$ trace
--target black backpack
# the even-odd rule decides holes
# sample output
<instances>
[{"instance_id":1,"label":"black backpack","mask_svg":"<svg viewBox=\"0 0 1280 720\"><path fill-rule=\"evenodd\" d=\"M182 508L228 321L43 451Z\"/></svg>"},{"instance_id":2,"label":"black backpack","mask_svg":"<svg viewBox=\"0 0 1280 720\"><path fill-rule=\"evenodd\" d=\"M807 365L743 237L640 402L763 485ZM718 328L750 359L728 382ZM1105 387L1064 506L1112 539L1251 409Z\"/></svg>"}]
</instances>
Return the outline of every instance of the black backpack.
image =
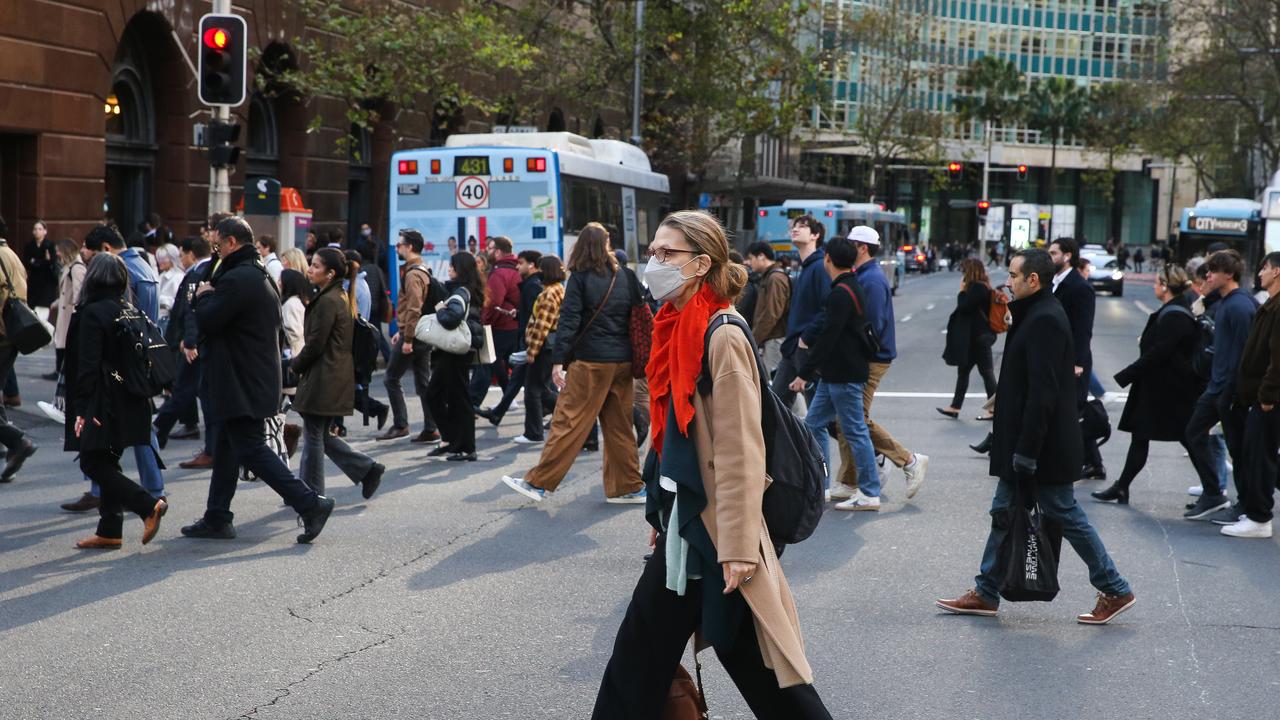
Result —
<instances>
[{"instance_id":1,"label":"black backpack","mask_svg":"<svg viewBox=\"0 0 1280 720\"><path fill-rule=\"evenodd\" d=\"M1196 316L1191 310L1179 305L1172 305L1168 311L1173 312L1179 312L1190 316L1197 326L1197 339L1190 360L1191 369L1197 378L1204 381L1211 379L1213 366L1215 325L1213 318L1207 313Z\"/></svg>"},{"instance_id":2,"label":"black backpack","mask_svg":"<svg viewBox=\"0 0 1280 720\"><path fill-rule=\"evenodd\" d=\"M137 397L152 398L174 383L178 369L177 355L166 342L160 329L142 312L127 302L115 320L115 327L117 338L127 360L124 367L115 368L126 392Z\"/></svg>"},{"instance_id":3,"label":"black backpack","mask_svg":"<svg viewBox=\"0 0 1280 720\"><path fill-rule=\"evenodd\" d=\"M708 364L709 344L712 333L722 325L732 325L741 329L751 345L760 373L763 433L766 455L766 471L773 481L768 487L763 497L763 514L776 550L780 556L784 545L798 543L808 538L815 531L824 510L826 469L823 453L812 434L771 389L752 334L747 324L739 315L726 314L713 321L704 334L703 368L698 381L699 393L705 396L711 393L711 380Z\"/></svg>"}]
</instances>

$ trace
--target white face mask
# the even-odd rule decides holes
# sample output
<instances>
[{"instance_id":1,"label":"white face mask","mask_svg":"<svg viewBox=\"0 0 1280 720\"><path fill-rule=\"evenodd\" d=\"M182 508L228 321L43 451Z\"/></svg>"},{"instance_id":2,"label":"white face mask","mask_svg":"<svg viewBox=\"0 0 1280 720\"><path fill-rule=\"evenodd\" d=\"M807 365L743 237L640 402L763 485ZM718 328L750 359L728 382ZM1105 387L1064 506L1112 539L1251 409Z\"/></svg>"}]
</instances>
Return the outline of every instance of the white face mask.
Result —
<instances>
[{"instance_id":1,"label":"white face mask","mask_svg":"<svg viewBox=\"0 0 1280 720\"><path fill-rule=\"evenodd\" d=\"M686 277L681 274L683 267L696 260L696 256L683 265L677 267L664 264L652 256L648 261L645 271L645 280L655 300L663 302L676 295L684 284L684 283L695 276Z\"/></svg>"}]
</instances>

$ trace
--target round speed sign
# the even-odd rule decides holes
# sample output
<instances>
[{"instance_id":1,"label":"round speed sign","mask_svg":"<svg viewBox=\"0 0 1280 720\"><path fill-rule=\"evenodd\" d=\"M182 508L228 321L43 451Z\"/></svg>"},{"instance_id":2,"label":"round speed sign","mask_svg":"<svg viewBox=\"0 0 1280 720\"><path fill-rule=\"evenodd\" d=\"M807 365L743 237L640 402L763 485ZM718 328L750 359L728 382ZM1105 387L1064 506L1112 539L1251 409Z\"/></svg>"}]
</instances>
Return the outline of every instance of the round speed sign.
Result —
<instances>
[{"instance_id":1,"label":"round speed sign","mask_svg":"<svg viewBox=\"0 0 1280 720\"><path fill-rule=\"evenodd\" d=\"M474 176L468 176L458 181L455 188L456 207L460 209L480 209L489 207L489 190L487 182L482 178Z\"/></svg>"}]
</instances>

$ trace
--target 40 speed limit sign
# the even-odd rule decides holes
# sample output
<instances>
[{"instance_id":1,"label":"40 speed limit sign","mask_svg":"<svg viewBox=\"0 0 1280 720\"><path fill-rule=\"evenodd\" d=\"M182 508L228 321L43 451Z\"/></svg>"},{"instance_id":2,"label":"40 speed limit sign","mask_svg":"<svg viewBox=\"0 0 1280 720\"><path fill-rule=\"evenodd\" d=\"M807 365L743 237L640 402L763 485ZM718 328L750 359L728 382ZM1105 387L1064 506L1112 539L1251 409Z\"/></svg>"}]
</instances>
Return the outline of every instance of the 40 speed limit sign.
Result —
<instances>
[{"instance_id":1,"label":"40 speed limit sign","mask_svg":"<svg viewBox=\"0 0 1280 720\"><path fill-rule=\"evenodd\" d=\"M481 209L489 207L489 188L487 183L484 179L470 175L458 181L455 190L456 208L461 209Z\"/></svg>"}]
</instances>

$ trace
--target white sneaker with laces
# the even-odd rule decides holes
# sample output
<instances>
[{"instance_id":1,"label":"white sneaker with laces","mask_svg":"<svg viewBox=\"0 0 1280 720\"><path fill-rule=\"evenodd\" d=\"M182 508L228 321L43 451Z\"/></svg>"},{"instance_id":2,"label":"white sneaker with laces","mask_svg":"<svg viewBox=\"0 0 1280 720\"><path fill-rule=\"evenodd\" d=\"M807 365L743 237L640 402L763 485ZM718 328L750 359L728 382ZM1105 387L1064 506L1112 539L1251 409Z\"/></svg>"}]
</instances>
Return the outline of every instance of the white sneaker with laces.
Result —
<instances>
[{"instance_id":1,"label":"white sneaker with laces","mask_svg":"<svg viewBox=\"0 0 1280 720\"><path fill-rule=\"evenodd\" d=\"M522 434L514 438L513 442L517 444L540 444L544 442L544 440L536 439L530 439Z\"/></svg>"},{"instance_id":2,"label":"white sneaker with laces","mask_svg":"<svg viewBox=\"0 0 1280 720\"><path fill-rule=\"evenodd\" d=\"M1272 538L1272 521L1261 523L1253 521L1246 516L1234 524L1221 527L1221 534L1234 537L1245 538Z\"/></svg>"},{"instance_id":3,"label":"white sneaker with laces","mask_svg":"<svg viewBox=\"0 0 1280 720\"><path fill-rule=\"evenodd\" d=\"M835 500L840 501L848 499L854 496L857 492L857 488L849 486L841 482L835 482L832 487L826 490L825 497L827 502Z\"/></svg>"},{"instance_id":4,"label":"white sneaker with laces","mask_svg":"<svg viewBox=\"0 0 1280 720\"><path fill-rule=\"evenodd\" d=\"M545 489L537 488L532 486L521 478L503 475L502 482L512 489L530 499L540 502L545 499L546 493Z\"/></svg>"},{"instance_id":5,"label":"white sneaker with laces","mask_svg":"<svg viewBox=\"0 0 1280 720\"><path fill-rule=\"evenodd\" d=\"M1188 495L1195 497L1200 497L1203 492L1203 487L1198 484L1197 485L1189 486L1187 490Z\"/></svg>"},{"instance_id":6,"label":"white sneaker with laces","mask_svg":"<svg viewBox=\"0 0 1280 720\"><path fill-rule=\"evenodd\" d=\"M877 512L880 508L880 498L867 496L858 490L853 497L834 506L835 510L848 511L866 511Z\"/></svg>"},{"instance_id":7,"label":"white sneaker with laces","mask_svg":"<svg viewBox=\"0 0 1280 720\"><path fill-rule=\"evenodd\" d=\"M915 453L915 460L903 468L904 473L907 483L906 497L909 499L914 497L924 482L929 462L929 456L919 453Z\"/></svg>"}]
</instances>

